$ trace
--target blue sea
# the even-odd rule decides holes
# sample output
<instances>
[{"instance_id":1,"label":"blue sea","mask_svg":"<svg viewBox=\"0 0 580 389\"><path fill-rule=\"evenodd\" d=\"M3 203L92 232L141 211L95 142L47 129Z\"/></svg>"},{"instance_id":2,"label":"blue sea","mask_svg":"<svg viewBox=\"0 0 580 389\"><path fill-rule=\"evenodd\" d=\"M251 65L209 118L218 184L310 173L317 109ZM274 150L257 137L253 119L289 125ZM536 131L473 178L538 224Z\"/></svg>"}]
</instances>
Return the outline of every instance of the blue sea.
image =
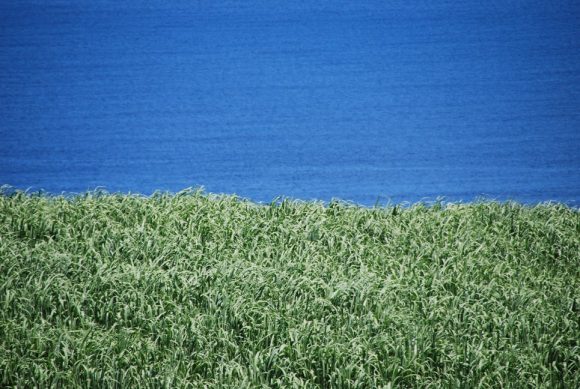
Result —
<instances>
[{"instance_id":1,"label":"blue sea","mask_svg":"<svg viewBox=\"0 0 580 389\"><path fill-rule=\"evenodd\" d=\"M535 203L549 200L580 204L580 1L327 1L184 1L62 1L0 0L0 183L23 189L75 193L102 187L111 192L148 193L203 186L207 192L230 193L266 203L279 195L306 200L339 198L361 204L444 200L469 202L479 197Z\"/></svg>"}]
</instances>

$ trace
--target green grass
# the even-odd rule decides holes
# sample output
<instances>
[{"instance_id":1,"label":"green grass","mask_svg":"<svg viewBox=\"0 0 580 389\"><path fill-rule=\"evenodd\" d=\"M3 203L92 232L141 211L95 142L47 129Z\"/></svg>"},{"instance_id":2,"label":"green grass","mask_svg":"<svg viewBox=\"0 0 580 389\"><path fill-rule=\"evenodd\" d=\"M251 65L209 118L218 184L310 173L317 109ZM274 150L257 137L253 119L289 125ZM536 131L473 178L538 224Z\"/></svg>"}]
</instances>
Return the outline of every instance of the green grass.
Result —
<instances>
[{"instance_id":1,"label":"green grass","mask_svg":"<svg viewBox=\"0 0 580 389\"><path fill-rule=\"evenodd\" d=\"M336 202L329 204L284 201L262 206L235 197L207 195L194 190L172 195L138 196L91 193L69 198L17 193L0 195L0 386L39 387L300 387L580 387L580 211L558 204L527 206L512 203L439 204L404 207L364 208Z\"/></svg>"}]
</instances>

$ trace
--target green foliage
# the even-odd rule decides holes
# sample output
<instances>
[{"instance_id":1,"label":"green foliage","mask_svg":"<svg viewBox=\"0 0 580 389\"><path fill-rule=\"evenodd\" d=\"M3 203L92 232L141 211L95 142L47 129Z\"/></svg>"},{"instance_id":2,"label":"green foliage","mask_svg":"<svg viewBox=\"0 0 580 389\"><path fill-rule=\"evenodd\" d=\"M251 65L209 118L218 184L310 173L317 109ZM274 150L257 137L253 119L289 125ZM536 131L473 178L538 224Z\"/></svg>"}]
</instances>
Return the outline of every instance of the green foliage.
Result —
<instances>
[{"instance_id":1,"label":"green foliage","mask_svg":"<svg viewBox=\"0 0 580 389\"><path fill-rule=\"evenodd\" d=\"M418 204L407 207L363 208L334 201L329 205L280 200L262 206L231 196L216 196L190 190L173 195L157 194L151 197L94 193L70 197L6 193L0 196L0 386L37 387L307 387L580 387L580 212L559 204L528 206L512 203L438 204L432 207Z\"/></svg>"}]
</instances>

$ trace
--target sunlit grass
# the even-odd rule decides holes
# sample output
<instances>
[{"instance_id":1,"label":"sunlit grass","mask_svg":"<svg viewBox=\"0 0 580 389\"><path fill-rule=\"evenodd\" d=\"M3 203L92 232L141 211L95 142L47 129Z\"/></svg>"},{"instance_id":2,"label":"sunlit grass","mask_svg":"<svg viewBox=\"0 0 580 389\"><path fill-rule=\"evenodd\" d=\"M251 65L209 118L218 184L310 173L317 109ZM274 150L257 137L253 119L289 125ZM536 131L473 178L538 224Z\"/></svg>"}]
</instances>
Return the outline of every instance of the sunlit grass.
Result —
<instances>
[{"instance_id":1,"label":"sunlit grass","mask_svg":"<svg viewBox=\"0 0 580 389\"><path fill-rule=\"evenodd\" d=\"M91 193L69 198L15 193L0 195L0 386L167 387L417 387L580 387L580 212L560 204L547 204L530 207L512 203L439 204L432 206L365 208L335 202L328 205L287 201L259 205L230 196L212 196L194 190L172 195L138 196Z\"/></svg>"}]
</instances>

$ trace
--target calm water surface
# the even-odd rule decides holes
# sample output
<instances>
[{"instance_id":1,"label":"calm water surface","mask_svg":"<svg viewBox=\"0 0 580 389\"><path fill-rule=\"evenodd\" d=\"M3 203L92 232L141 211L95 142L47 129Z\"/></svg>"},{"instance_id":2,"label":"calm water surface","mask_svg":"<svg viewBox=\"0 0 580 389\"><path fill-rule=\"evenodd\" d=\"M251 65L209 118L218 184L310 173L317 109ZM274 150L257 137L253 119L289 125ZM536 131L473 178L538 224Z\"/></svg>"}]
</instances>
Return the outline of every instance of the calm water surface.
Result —
<instances>
[{"instance_id":1,"label":"calm water surface","mask_svg":"<svg viewBox=\"0 0 580 389\"><path fill-rule=\"evenodd\" d=\"M469 201L478 196L533 202L552 200L580 203L580 4L576 1L291 1L20 1L0 0L0 184L56 192L77 192L102 186L111 191L148 193L202 185L207 191L232 193L266 202L278 195L327 200L335 197L362 203L413 201L443 196L452 201Z\"/></svg>"}]
</instances>

